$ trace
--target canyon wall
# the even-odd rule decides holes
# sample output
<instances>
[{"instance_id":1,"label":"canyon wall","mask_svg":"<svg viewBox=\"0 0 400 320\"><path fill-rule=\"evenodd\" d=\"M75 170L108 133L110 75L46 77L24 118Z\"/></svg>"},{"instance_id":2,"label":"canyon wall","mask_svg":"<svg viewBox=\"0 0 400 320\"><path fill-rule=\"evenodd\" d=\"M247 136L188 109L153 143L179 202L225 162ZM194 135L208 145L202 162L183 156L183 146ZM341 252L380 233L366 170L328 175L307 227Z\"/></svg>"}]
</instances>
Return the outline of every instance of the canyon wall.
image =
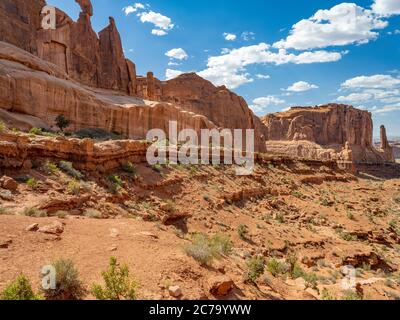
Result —
<instances>
[{"instance_id":1,"label":"canyon wall","mask_svg":"<svg viewBox=\"0 0 400 320\"><path fill-rule=\"evenodd\" d=\"M347 105L330 104L317 107L293 107L289 111L267 115L262 120L266 128L267 149L272 152L297 154L303 156L330 158L355 161L358 162L393 162L393 153L387 141L383 145L382 151L375 149L373 145L373 124L371 114L363 110L359 110Z\"/></svg>"}]
</instances>

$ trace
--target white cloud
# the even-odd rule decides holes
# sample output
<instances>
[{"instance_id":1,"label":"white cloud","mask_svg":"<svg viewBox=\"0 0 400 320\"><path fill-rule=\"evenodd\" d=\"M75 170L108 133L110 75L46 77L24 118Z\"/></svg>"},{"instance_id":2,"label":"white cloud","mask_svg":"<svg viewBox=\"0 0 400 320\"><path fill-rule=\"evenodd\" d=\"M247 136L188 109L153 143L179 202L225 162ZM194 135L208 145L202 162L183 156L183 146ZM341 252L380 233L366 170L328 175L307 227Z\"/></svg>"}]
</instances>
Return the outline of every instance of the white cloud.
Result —
<instances>
[{"instance_id":1,"label":"white cloud","mask_svg":"<svg viewBox=\"0 0 400 320\"><path fill-rule=\"evenodd\" d=\"M260 97L253 100L253 104L249 106L254 112L258 114L262 114L266 112L266 110L269 106L276 105L274 106L279 105L285 103L285 100L283 100L277 97L272 95L269 95L265 97Z\"/></svg>"},{"instance_id":2,"label":"white cloud","mask_svg":"<svg viewBox=\"0 0 400 320\"><path fill-rule=\"evenodd\" d=\"M234 41L238 38L237 37L236 35L231 33L225 33L227 32L223 33L223 35L225 39L225 40L230 41Z\"/></svg>"},{"instance_id":3,"label":"white cloud","mask_svg":"<svg viewBox=\"0 0 400 320\"><path fill-rule=\"evenodd\" d=\"M379 33L375 31L387 27L388 23L382 20L371 11L358 6L353 3L341 3L328 10L319 10L311 18L301 20L293 26L289 36L285 39L275 43L273 47L280 48L293 48L299 50L304 50L334 46L342 46L352 44L363 44L375 39L378 37Z\"/></svg>"},{"instance_id":4,"label":"white cloud","mask_svg":"<svg viewBox=\"0 0 400 320\"><path fill-rule=\"evenodd\" d=\"M174 48L176 49L172 49L165 53L165 55L172 59L181 60L185 60L189 57L188 56L184 49L180 48Z\"/></svg>"},{"instance_id":5,"label":"white cloud","mask_svg":"<svg viewBox=\"0 0 400 320\"><path fill-rule=\"evenodd\" d=\"M400 104L393 104L395 105L391 105L385 106L381 108L377 108L372 112L379 114L383 114L396 111L400 111Z\"/></svg>"},{"instance_id":6,"label":"white cloud","mask_svg":"<svg viewBox=\"0 0 400 320\"><path fill-rule=\"evenodd\" d=\"M165 77L167 81L168 80L175 78L184 73L183 71L170 69L166 69Z\"/></svg>"},{"instance_id":7,"label":"white cloud","mask_svg":"<svg viewBox=\"0 0 400 320\"><path fill-rule=\"evenodd\" d=\"M396 86L400 85L400 78L395 78L389 75L374 75L372 76L361 76L350 79L345 81L341 86L344 88L373 88L377 89L382 88L392 88Z\"/></svg>"},{"instance_id":8,"label":"white cloud","mask_svg":"<svg viewBox=\"0 0 400 320\"><path fill-rule=\"evenodd\" d=\"M400 14L400 1L398 0L375 0L373 5L372 6L372 10L376 13L385 16Z\"/></svg>"},{"instance_id":9,"label":"white cloud","mask_svg":"<svg viewBox=\"0 0 400 320\"><path fill-rule=\"evenodd\" d=\"M254 81L245 70L247 66L255 64L264 64L269 63L279 65L291 63L296 64L304 64L330 62L337 61L342 58L342 54L337 52L320 51L306 52L297 55L289 52L283 49L276 51L271 51L271 46L265 43L261 43L257 45L247 46L231 50L229 53L218 56L213 56L208 59L207 69L197 73L217 85L225 85L233 90L241 85Z\"/></svg>"},{"instance_id":10,"label":"white cloud","mask_svg":"<svg viewBox=\"0 0 400 320\"><path fill-rule=\"evenodd\" d=\"M241 37L244 41L248 41L256 39L255 38L255 34L254 32L246 31L241 34Z\"/></svg>"},{"instance_id":11,"label":"white cloud","mask_svg":"<svg viewBox=\"0 0 400 320\"><path fill-rule=\"evenodd\" d=\"M131 5L123 8L124 13L127 15L137 12L140 9L145 9L145 6L141 3L135 3L133 6Z\"/></svg>"},{"instance_id":12,"label":"white cloud","mask_svg":"<svg viewBox=\"0 0 400 320\"><path fill-rule=\"evenodd\" d=\"M372 99L373 97L373 95L368 93L353 93L346 96L341 96L337 98L337 101L340 102L346 102L355 103L368 101Z\"/></svg>"},{"instance_id":13,"label":"white cloud","mask_svg":"<svg viewBox=\"0 0 400 320\"><path fill-rule=\"evenodd\" d=\"M156 28L152 30L152 34L155 35L159 36L163 36L167 34L167 31L171 30L174 28L174 24L172 22L171 18L170 18L159 13L157 13L153 11L148 11L150 12L145 12L137 14L139 15L141 23L149 23L153 24Z\"/></svg>"},{"instance_id":14,"label":"white cloud","mask_svg":"<svg viewBox=\"0 0 400 320\"><path fill-rule=\"evenodd\" d=\"M150 32L154 35L159 36L163 36L167 35L167 32L163 30L159 29L154 29Z\"/></svg>"},{"instance_id":15,"label":"white cloud","mask_svg":"<svg viewBox=\"0 0 400 320\"><path fill-rule=\"evenodd\" d=\"M257 74L256 73L256 78L259 79L270 79L271 77L269 75Z\"/></svg>"},{"instance_id":16,"label":"white cloud","mask_svg":"<svg viewBox=\"0 0 400 320\"><path fill-rule=\"evenodd\" d=\"M320 87L318 86L304 81L301 81L297 82L287 88L286 91L293 92L303 92L308 91L313 89L317 89Z\"/></svg>"}]
</instances>

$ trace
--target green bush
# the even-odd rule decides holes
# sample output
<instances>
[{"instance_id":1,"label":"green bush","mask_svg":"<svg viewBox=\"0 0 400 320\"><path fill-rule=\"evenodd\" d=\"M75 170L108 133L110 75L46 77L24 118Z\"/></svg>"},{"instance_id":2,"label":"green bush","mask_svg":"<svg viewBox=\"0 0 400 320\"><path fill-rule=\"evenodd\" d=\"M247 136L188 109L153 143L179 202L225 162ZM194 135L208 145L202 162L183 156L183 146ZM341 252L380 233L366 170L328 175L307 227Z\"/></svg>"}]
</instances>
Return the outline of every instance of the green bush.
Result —
<instances>
[{"instance_id":1,"label":"green bush","mask_svg":"<svg viewBox=\"0 0 400 320\"><path fill-rule=\"evenodd\" d=\"M103 129L97 128L86 128L78 131L74 133L74 136L80 139L90 139L103 141L108 140L118 140L122 138L120 134L115 133L111 133Z\"/></svg>"},{"instance_id":2,"label":"green bush","mask_svg":"<svg viewBox=\"0 0 400 320\"><path fill-rule=\"evenodd\" d=\"M303 278L305 280L305 284L306 288L310 288L318 291L318 278L316 274L314 273L304 273Z\"/></svg>"},{"instance_id":3,"label":"green bush","mask_svg":"<svg viewBox=\"0 0 400 320\"><path fill-rule=\"evenodd\" d=\"M324 288L322 291L321 296L321 300L325 300L329 301L333 300L337 300L329 291L328 289Z\"/></svg>"},{"instance_id":4,"label":"green bush","mask_svg":"<svg viewBox=\"0 0 400 320\"><path fill-rule=\"evenodd\" d=\"M38 185L38 181L34 178L29 178L27 182L26 183L29 188L33 190L37 189Z\"/></svg>"},{"instance_id":5,"label":"green bush","mask_svg":"<svg viewBox=\"0 0 400 320\"><path fill-rule=\"evenodd\" d=\"M35 128L30 129L29 134L34 135L42 136L53 137L58 136L55 133L44 130L46 129L39 128L33 127Z\"/></svg>"},{"instance_id":6,"label":"green bush","mask_svg":"<svg viewBox=\"0 0 400 320\"><path fill-rule=\"evenodd\" d=\"M121 178L119 176L115 175L111 175L107 177L107 180L109 184L109 187L112 192L116 192L123 188L123 182Z\"/></svg>"},{"instance_id":7,"label":"green bush","mask_svg":"<svg viewBox=\"0 0 400 320\"><path fill-rule=\"evenodd\" d=\"M98 284L94 284L92 287L92 294L99 300L135 300L137 296L136 293L137 285L135 281L130 277L130 273L129 269L127 265L118 265L116 257L111 257L108 270L102 273L102 275L104 282L104 287Z\"/></svg>"},{"instance_id":8,"label":"green bush","mask_svg":"<svg viewBox=\"0 0 400 320\"><path fill-rule=\"evenodd\" d=\"M60 161L59 164L59 168L64 172L70 176L78 180L81 180L83 177L82 173L80 172L74 168L72 163L70 162L64 161Z\"/></svg>"},{"instance_id":9,"label":"green bush","mask_svg":"<svg viewBox=\"0 0 400 320\"><path fill-rule=\"evenodd\" d=\"M60 129L63 132L65 128L67 128L70 124L72 122L63 115L58 115L55 120L57 125Z\"/></svg>"},{"instance_id":10,"label":"green bush","mask_svg":"<svg viewBox=\"0 0 400 320\"><path fill-rule=\"evenodd\" d=\"M188 245L184 248L187 255L193 258L201 264L206 265L210 264L214 258L219 258L223 255L229 255L232 250L232 243L228 236L220 234L213 235L211 238L205 234L201 233L198 233L193 236L192 243Z\"/></svg>"},{"instance_id":11,"label":"green bush","mask_svg":"<svg viewBox=\"0 0 400 320\"><path fill-rule=\"evenodd\" d=\"M137 168L130 162L128 162L122 166L122 170L127 173L128 173L133 176L137 176Z\"/></svg>"},{"instance_id":12,"label":"green bush","mask_svg":"<svg viewBox=\"0 0 400 320\"><path fill-rule=\"evenodd\" d=\"M7 208L4 207L0 205L0 215L4 215L8 214L8 212Z\"/></svg>"},{"instance_id":13,"label":"green bush","mask_svg":"<svg viewBox=\"0 0 400 320\"><path fill-rule=\"evenodd\" d=\"M52 264L55 269L56 275L56 289L42 289L45 297L50 300L80 300L86 296L87 292L83 284L79 279L79 274L72 261L70 260L60 259Z\"/></svg>"},{"instance_id":14,"label":"green bush","mask_svg":"<svg viewBox=\"0 0 400 320\"><path fill-rule=\"evenodd\" d=\"M246 280L250 282L254 282L264 273L265 267L265 261L263 257L253 257L247 261L247 269Z\"/></svg>"},{"instance_id":15,"label":"green bush","mask_svg":"<svg viewBox=\"0 0 400 320\"><path fill-rule=\"evenodd\" d=\"M239 225L238 229L237 230L238 236L239 234L240 239L245 240L247 239L248 231L248 227L245 225Z\"/></svg>"},{"instance_id":16,"label":"green bush","mask_svg":"<svg viewBox=\"0 0 400 320\"><path fill-rule=\"evenodd\" d=\"M58 172L58 168L57 165L49 161L47 161L43 167L43 169L46 173L50 174L54 174Z\"/></svg>"},{"instance_id":17,"label":"green bush","mask_svg":"<svg viewBox=\"0 0 400 320\"><path fill-rule=\"evenodd\" d=\"M358 293L354 291L349 289L344 291L342 296L342 300L352 300L350 301L357 300L362 300L362 298Z\"/></svg>"},{"instance_id":18,"label":"green bush","mask_svg":"<svg viewBox=\"0 0 400 320\"><path fill-rule=\"evenodd\" d=\"M0 133L2 133L7 130L7 128L6 124L2 121L0 119Z\"/></svg>"},{"instance_id":19,"label":"green bush","mask_svg":"<svg viewBox=\"0 0 400 320\"><path fill-rule=\"evenodd\" d=\"M80 182L76 180L73 180L68 183L68 185L67 190L71 193L75 195L79 195L81 191L81 186Z\"/></svg>"},{"instance_id":20,"label":"green bush","mask_svg":"<svg viewBox=\"0 0 400 320\"><path fill-rule=\"evenodd\" d=\"M47 211L40 210L34 207L28 207L23 210L22 215L32 217L38 217L36 218L42 217L46 217L48 216L46 212Z\"/></svg>"},{"instance_id":21,"label":"green bush","mask_svg":"<svg viewBox=\"0 0 400 320\"><path fill-rule=\"evenodd\" d=\"M15 281L10 284L1 292L0 296L0 300L41 300L42 298L33 291L29 280L24 274L20 274Z\"/></svg>"},{"instance_id":22,"label":"green bush","mask_svg":"<svg viewBox=\"0 0 400 320\"><path fill-rule=\"evenodd\" d=\"M296 279L301 277L305 274L304 273L303 269L299 266L297 258L297 256L293 254L292 254L290 255L289 255L286 261L288 265L288 272L292 279Z\"/></svg>"},{"instance_id":23,"label":"green bush","mask_svg":"<svg viewBox=\"0 0 400 320\"><path fill-rule=\"evenodd\" d=\"M275 277L285 274L288 272L289 268L285 263L280 262L277 260L273 258L267 262L267 270Z\"/></svg>"}]
</instances>

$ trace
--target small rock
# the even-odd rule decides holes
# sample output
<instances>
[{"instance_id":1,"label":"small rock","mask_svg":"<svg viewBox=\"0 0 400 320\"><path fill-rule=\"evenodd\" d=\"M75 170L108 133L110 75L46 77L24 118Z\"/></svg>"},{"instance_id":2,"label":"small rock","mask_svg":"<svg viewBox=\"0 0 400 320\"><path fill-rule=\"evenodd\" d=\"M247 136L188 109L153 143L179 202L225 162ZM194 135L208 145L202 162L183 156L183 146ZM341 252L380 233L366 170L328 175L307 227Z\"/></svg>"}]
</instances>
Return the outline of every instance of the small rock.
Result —
<instances>
[{"instance_id":1,"label":"small rock","mask_svg":"<svg viewBox=\"0 0 400 320\"><path fill-rule=\"evenodd\" d=\"M12 240L11 239L1 240L0 238L0 248L3 249L7 249L12 242Z\"/></svg>"},{"instance_id":2,"label":"small rock","mask_svg":"<svg viewBox=\"0 0 400 320\"><path fill-rule=\"evenodd\" d=\"M12 178L7 176L3 176L0 180L0 184L3 188L11 191L15 191L17 190L19 185L17 181L16 181Z\"/></svg>"},{"instance_id":3,"label":"small rock","mask_svg":"<svg viewBox=\"0 0 400 320\"><path fill-rule=\"evenodd\" d=\"M169 290L169 294L173 297L178 298L181 296L182 296L182 292L180 287L178 286L170 286L168 290Z\"/></svg>"},{"instance_id":4,"label":"small rock","mask_svg":"<svg viewBox=\"0 0 400 320\"><path fill-rule=\"evenodd\" d=\"M38 230L39 228L39 224L37 223L33 223L35 224L32 224L27 227L26 227L25 231L32 232L34 232Z\"/></svg>"},{"instance_id":5,"label":"small rock","mask_svg":"<svg viewBox=\"0 0 400 320\"><path fill-rule=\"evenodd\" d=\"M159 237L153 233L149 232L140 232L139 234L144 236L153 238L155 239L159 239Z\"/></svg>"},{"instance_id":6,"label":"small rock","mask_svg":"<svg viewBox=\"0 0 400 320\"><path fill-rule=\"evenodd\" d=\"M39 228L38 231L43 233L50 234L58 235L64 232L64 226L61 222L57 221L54 221L54 222Z\"/></svg>"},{"instance_id":7,"label":"small rock","mask_svg":"<svg viewBox=\"0 0 400 320\"><path fill-rule=\"evenodd\" d=\"M12 191L6 190L0 190L0 198L2 198L4 200L11 201L13 200L13 196L11 192Z\"/></svg>"},{"instance_id":8,"label":"small rock","mask_svg":"<svg viewBox=\"0 0 400 320\"><path fill-rule=\"evenodd\" d=\"M117 251L118 247L115 245L114 245L110 247L108 251L112 252Z\"/></svg>"},{"instance_id":9,"label":"small rock","mask_svg":"<svg viewBox=\"0 0 400 320\"><path fill-rule=\"evenodd\" d=\"M111 228L110 231L110 237L115 238L117 238L119 236L119 232L118 229L114 228Z\"/></svg>"},{"instance_id":10,"label":"small rock","mask_svg":"<svg viewBox=\"0 0 400 320\"><path fill-rule=\"evenodd\" d=\"M208 280L209 290L210 293L217 296L224 296L228 294L232 289L234 285L234 283L231 278L228 278L230 277L223 275L225 276L220 276L211 278Z\"/></svg>"}]
</instances>

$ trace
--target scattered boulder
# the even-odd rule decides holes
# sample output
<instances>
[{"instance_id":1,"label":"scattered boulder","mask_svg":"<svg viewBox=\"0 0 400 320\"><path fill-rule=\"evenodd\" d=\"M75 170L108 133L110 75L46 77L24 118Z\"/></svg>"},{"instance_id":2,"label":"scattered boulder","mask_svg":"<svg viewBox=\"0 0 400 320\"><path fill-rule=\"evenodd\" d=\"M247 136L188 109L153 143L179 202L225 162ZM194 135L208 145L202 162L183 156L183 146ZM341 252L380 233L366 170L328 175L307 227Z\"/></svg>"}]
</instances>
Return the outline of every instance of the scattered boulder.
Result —
<instances>
[{"instance_id":1,"label":"scattered boulder","mask_svg":"<svg viewBox=\"0 0 400 320\"><path fill-rule=\"evenodd\" d=\"M208 284L209 292L214 295L217 296L224 296L228 294L233 288L234 287L234 283L231 278L225 275L221 276L213 277L208 280Z\"/></svg>"},{"instance_id":2,"label":"scattered boulder","mask_svg":"<svg viewBox=\"0 0 400 320\"><path fill-rule=\"evenodd\" d=\"M27 227L26 227L25 231L31 232L35 232L39 230L39 224L37 223L33 223L35 224L32 224Z\"/></svg>"},{"instance_id":3,"label":"scattered boulder","mask_svg":"<svg viewBox=\"0 0 400 320\"><path fill-rule=\"evenodd\" d=\"M4 200L11 201L13 200L13 196L11 192L12 191L6 190L0 190L0 198L2 198Z\"/></svg>"},{"instance_id":4,"label":"scattered boulder","mask_svg":"<svg viewBox=\"0 0 400 320\"><path fill-rule=\"evenodd\" d=\"M17 181L16 182L13 178L6 176L2 176L4 177L0 178L0 186L5 189L12 191L16 191L17 190L19 185Z\"/></svg>"},{"instance_id":5,"label":"scattered boulder","mask_svg":"<svg viewBox=\"0 0 400 320\"><path fill-rule=\"evenodd\" d=\"M170 297L171 296L175 298L180 298L178 297L182 296L182 291L180 287L178 286L170 286L168 290L169 290Z\"/></svg>"},{"instance_id":6,"label":"scattered boulder","mask_svg":"<svg viewBox=\"0 0 400 320\"><path fill-rule=\"evenodd\" d=\"M39 228L38 231L44 233L49 234L58 235L64 232L64 224L58 221L53 221L53 222L49 224Z\"/></svg>"}]
</instances>

